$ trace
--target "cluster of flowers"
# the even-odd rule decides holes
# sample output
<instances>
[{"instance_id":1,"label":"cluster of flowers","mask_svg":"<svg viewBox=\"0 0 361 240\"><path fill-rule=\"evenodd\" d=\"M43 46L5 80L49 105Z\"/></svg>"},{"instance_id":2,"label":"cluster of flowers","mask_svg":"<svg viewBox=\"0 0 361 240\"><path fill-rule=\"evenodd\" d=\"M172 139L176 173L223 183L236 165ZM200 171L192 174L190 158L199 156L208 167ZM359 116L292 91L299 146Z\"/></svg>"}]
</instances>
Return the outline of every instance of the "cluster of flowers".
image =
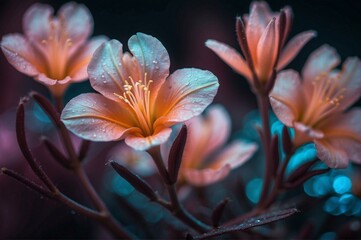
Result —
<instances>
[{"instance_id":1,"label":"cluster of flowers","mask_svg":"<svg viewBox=\"0 0 361 240\"><path fill-rule=\"evenodd\" d=\"M47 86L56 101L61 101L68 86L72 83L89 79L91 85L97 93L85 93L71 99L63 109L60 103L61 123L70 131L81 138L92 141L124 141L134 151L147 151L153 158L166 186L183 185L205 186L224 179L231 171L251 158L258 148L257 144L240 140L236 140L224 147L230 135L230 117L221 105L210 106L205 115L200 115L213 101L219 86L218 78L209 71L192 68L180 69L169 75L170 60L168 52L157 38L143 33L134 34L128 41L129 52L124 52L122 43L100 36L88 39L92 32L93 22L90 12L84 5L73 3L64 4L55 17L50 6L36 3L25 13L23 21L24 34L8 34L1 40L1 48L7 59L16 69ZM335 69L341 60L335 49L327 45L322 46L313 52L306 62L301 74L293 70L282 70L298 53L307 42L317 35L314 31L306 31L287 41L291 29L292 11L288 6L278 12L272 12L266 2L252 2L249 13L236 19L237 35L242 55L226 44L213 40L206 41L205 45L214 52L234 70L246 78L258 100L264 126L260 131L267 166L277 170L279 163L279 154L274 153L279 140L270 134L268 114L268 106L272 108L278 119L286 126L294 130L294 138L284 133L283 145L287 154L292 155L297 148L313 141L317 150L317 157L331 168L346 168L350 160L361 164L361 112L360 108L348 109L361 96L361 61L356 57L347 58L341 70ZM272 174L265 175L263 194L259 209L266 209L274 199L269 192ZM136 182L141 185L140 190L154 197L144 182ZM194 224L193 228L206 232L211 230L206 226ZM193 220L186 215L179 214L178 218L187 223ZM175 161L175 181L171 163L166 170L164 164ZM118 173L124 174L118 163L112 163ZM178 146L179 160L171 160ZM180 203L173 199L169 208L176 207ZM181 130L177 127L180 122L186 125ZM124 150L124 159L131 155ZM183 146L180 136L184 135L186 129ZM151 168L150 164L143 164L145 168ZM170 199L175 198L170 189ZM278 171L284 175L284 169ZM210 158L216 153L216 158Z\"/></svg>"}]
</instances>

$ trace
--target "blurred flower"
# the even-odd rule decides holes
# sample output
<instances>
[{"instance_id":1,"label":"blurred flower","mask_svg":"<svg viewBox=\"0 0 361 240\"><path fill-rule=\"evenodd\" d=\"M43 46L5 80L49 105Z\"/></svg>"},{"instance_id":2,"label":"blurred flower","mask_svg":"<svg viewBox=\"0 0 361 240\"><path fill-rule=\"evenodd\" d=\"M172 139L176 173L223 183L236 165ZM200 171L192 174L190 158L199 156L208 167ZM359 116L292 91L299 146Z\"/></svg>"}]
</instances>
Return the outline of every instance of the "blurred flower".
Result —
<instances>
[{"instance_id":1,"label":"blurred flower","mask_svg":"<svg viewBox=\"0 0 361 240\"><path fill-rule=\"evenodd\" d=\"M152 163L153 160L151 156L145 151L138 151L124 144L119 144L121 145L118 145L112 150L110 160L114 160L125 166L129 167L130 169L143 176L149 176L156 172L156 168L155 167Z\"/></svg>"},{"instance_id":2,"label":"blurred flower","mask_svg":"<svg viewBox=\"0 0 361 240\"><path fill-rule=\"evenodd\" d=\"M259 82L264 85L270 79L274 69L279 70L286 66L298 53L307 42L317 34L313 31L309 31L303 32L297 35L284 46L285 41L291 30L292 14L291 8L287 6L280 12L272 12L266 2L260 1L251 2L250 10L250 14L245 14L243 18L245 25L246 44L250 54L251 62L247 62L236 50L225 44L214 40L206 40L206 46L212 50L224 61L238 73L245 77L253 86L254 80L252 73L252 69L251 64L254 68L255 74ZM241 18L237 18L237 27L243 24ZM284 18L281 22L281 13ZM245 52L242 53L247 57ZM243 31L238 29L236 31ZM242 43L240 43L242 48Z\"/></svg>"},{"instance_id":3,"label":"blurred flower","mask_svg":"<svg viewBox=\"0 0 361 240\"><path fill-rule=\"evenodd\" d=\"M257 149L257 145L252 143L248 143L237 140L229 144L210 161L207 161L211 155L216 153L225 143L229 137L231 128L231 124L229 115L223 107L219 105L214 105L209 108L206 116L198 116L186 122L188 133L187 140L184 151L180 173L183 178L192 185L199 186L208 185L223 179L229 174L231 170L241 165L251 157Z\"/></svg>"},{"instance_id":4,"label":"blurred flower","mask_svg":"<svg viewBox=\"0 0 361 240\"><path fill-rule=\"evenodd\" d=\"M278 118L286 125L295 129L295 137L294 142L296 147L311 141L315 143L318 157L326 163L329 167L336 168L343 168L347 166L349 158L350 159L361 164L361 126L359 123L361 119L361 109L357 108L346 112L344 111L355 102L361 96L361 63L359 59L355 57L351 57L346 60L343 65L342 71L332 69L339 64L340 60L336 50L328 45L324 45L311 54L304 67L302 73L303 82L298 73L292 70L287 70L280 73L277 78L274 88L270 95L271 104L274 111Z\"/></svg>"},{"instance_id":5,"label":"blurred flower","mask_svg":"<svg viewBox=\"0 0 361 240\"><path fill-rule=\"evenodd\" d=\"M36 3L29 8L26 12L23 19L23 27L25 35L19 34L9 34L4 36L1 42L1 47L8 61L19 71L25 74L33 77L49 88L53 95L57 96L61 96L70 83L85 80L87 77L87 66L95 49L102 43L106 41L107 37L99 36L86 41L93 29L93 19L88 9L83 5L71 2L62 6L57 16L53 16L53 9L50 5Z\"/></svg>"},{"instance_id":6,"label":"blurred flower","mask_svg":"<svg viewBox=\"0 0 361 240\"><path fill-rule=\"evenodd\" d=\"M107 141L125 139L125 143L137 150L146 150L167 140L171 132L170 126L187 120L201 113L212 101L218 89L218 80L211 72L192 68L178 70L168 77L170 61L166 49L156 38L142 33L138 33L129 39L128 44L130 50L133 55L127 52L123 53L121 43L116 40L112 40L102 45L96 51L89 65L88 71L92 87L102 94L83 94L71 100L65 108L62 114L62 120L71 131L82 138L99 141Z\"/></svg>"}]
</instances>

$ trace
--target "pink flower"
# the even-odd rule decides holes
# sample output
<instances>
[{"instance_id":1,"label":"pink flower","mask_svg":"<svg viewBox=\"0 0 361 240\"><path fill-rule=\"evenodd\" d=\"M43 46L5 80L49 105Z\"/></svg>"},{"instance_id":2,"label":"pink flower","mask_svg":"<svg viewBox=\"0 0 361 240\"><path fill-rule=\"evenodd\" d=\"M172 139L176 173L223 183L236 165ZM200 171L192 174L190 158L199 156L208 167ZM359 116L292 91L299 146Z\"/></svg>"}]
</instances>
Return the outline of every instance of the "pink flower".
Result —
<instances>
[{"instance_id":1,"label":"pink flower","mask_svg":"<svg viewBox=\"0 0 361 240\"><path fill-rule=\"evenodd\" d=\"M219 105L214 105L207 110L207 115L195 117L186 122L188 133L186 145L184 150L180 174L188 183L197 186L204 186L214 183L223 179L229 174L231 170L238 167L251 158L254 153L257 149L257 145L253 143L248 143L236 140L229 144L219 152L219 151L229 138L231 127L230 117L224 108ZM216 156L209 161L211 155Z\"/></svg>"},{"instance_id":2,"label":"pink flower","mask_svg":"<svg viewBox=\"0 0 361 240\"><path fill-rule=\"evenodd\" d=\"M245 24L246 43L247 43L250 55L256 76L261 84L265 84L270 78L274 69L279 70L286 66L298 53L307 42L317 34L313 31L309 31L303 32L297 35L284 46L287 37L290 32L292 19L292 12L291 8L287 6L282 10L284 18L284 23L281 23L280 12L271 12L267 3L262 1L256 1L251 3L249 15L244 15L243 17ZM235 71L243 76L252 84L254 80L250 66L246 61L236 50L225 44L214 40L206 40L206 46L212 50ZM243 24L240 17L236 25Z\"/></svg>"},{"instance_id":3,"label":"pink flower","mask_svg":"<svg viewBox=\"0 0 361 240\"><path fill-rule=\"evenodd\" d=\"M277 78L273 90L270 95L270 99L273 110L279 119L287 126L295 129L295 137L294 142L296 147L308 142L313 141L316 146L319 158L325 162L329 167L336 168L342 168L347 166L349 159L361 164L361 108L356 108L346 112L344 111L355 102L361 96L361 63L359 59L355 57L348 58L344 63L341 71L333 69L340 63L340 59L334 48L324 45L311 54L304 67L302 73L303 82L298 73L292 70L288 70L281 72Z\"/></svg>"},{"instance_id":4,"label":"pink flower","mask_svg":"<svg viewBox=\"0 0 361 240\"><path fill-rule=\"evenodd\" d=\"M132 54L127 52L123 53L122 44L116 40L112 40L102 45L96 50L88 68L91 86L101 94L90 93L81 95L71 100L66 106L61 117L66 126L77 135L83 138L98 141L108 141L125 139L125 143L137 150L146 150L167 140L171 132L170 126L187 120L201 113L212 101L218 89L218 80L211 72L192 68L178 70L169 76L169 68L170 62L168 54L163 45L154 37L142 33L138 33L129 39L128 46Z\"/></svg>"},{"instance_id":5,"label":"pink flower","mask_svg":"<svg viewBox=\"0 0 361 240\"><path fill-rule=\"evenodd\" d=\"M26 12L23 19L23 27L25 35L19 34L9 34L4 36L1 42L1 47L8 61L19 71L25 74L33 77L48 87L55 96L61 96L69 84L87 79L87 66L95 49L102 43L106 41L106 37L102 36L96 37L86 41L93 29L93 19L88 9L83 5L71 2L62 6L57 16L53 16L53 8L48 5L38 3L31 6Z\"/></svg>"}]
</instances>

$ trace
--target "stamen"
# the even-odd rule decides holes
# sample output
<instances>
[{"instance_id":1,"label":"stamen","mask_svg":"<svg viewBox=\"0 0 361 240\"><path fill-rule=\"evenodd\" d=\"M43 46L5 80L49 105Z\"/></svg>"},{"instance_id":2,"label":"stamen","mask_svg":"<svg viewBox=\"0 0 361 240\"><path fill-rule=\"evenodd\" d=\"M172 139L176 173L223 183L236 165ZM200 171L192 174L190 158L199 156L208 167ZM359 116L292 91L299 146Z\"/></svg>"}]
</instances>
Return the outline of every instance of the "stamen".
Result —
<instances>
[{"instance_id":1,"label":"stamen","mask_svg":"<svg viewBox=\"0 0 361 240\"><path fill-rule=\"evenodd\" d=\"M328 116L337 110L338 106L340 105L340 101L344 98L344 93L348 90L342 87L342 83L340 83L341 77L340 73L331 77L323 72L315 78L312 82L313 90L310 103L303 118L303 122L311 126L315 124Z\"/></svg>"},{"instance_id":2,"label":"stamen","mask_svg":"<svg viewBox=\"0 0 361 240\"><path fill-rule=\"evenodd\" d=\"M153 132L153 125L151 117L150 91L150 86L153 80L147 80L147 76L146 72L143 79L136 81L129 75L129 80L123 80L123 89L124 91L122 96L116 93L112 93L123 101L129 105L136 115L139 122L140 127L144 132L145 135L151 135Z\"/></svg>"}]
</instances>

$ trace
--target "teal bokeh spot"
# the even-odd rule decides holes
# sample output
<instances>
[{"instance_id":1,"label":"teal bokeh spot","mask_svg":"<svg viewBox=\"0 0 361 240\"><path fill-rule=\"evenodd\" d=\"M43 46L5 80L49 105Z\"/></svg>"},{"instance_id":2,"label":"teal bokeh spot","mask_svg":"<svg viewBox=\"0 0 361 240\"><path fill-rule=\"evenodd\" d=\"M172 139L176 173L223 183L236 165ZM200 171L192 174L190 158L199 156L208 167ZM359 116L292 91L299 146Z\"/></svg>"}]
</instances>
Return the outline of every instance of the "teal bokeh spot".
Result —
<instances>
[{"instance_id":1,"label":"teal bokeh spot","mask_svg":"<svg viewBox=\"0 0 361 240\"><path fill-rule=\"evenodd\" d=\"M257 203L259 200L262 187L263 183L263 180L260 178L254 178L256 179L252 179L246 186L246 195L249 200L254 203Z\"/></svg>"}]
</instances>

